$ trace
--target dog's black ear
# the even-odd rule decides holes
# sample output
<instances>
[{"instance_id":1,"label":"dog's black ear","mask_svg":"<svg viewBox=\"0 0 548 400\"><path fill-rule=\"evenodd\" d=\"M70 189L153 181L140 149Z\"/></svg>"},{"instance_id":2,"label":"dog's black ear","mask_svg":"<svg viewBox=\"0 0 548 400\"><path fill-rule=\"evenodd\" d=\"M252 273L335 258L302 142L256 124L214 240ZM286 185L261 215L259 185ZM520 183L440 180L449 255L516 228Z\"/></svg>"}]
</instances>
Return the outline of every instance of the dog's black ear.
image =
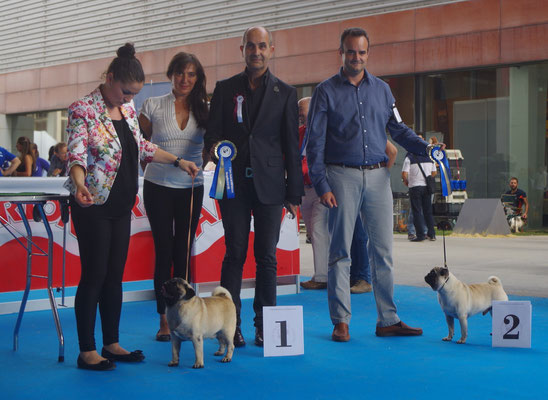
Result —
<instances>
[{"instance_id":1,"label":"dog's black ear","mask_svg":"<svg viewBox=\"0 0 548 400\"><path fill-rule=\"evenodd\" d=\"M449 274L449 269L446 267L442 267L444 268L441 268L440 272L442 276L448 276Z\"/></svg>"},{"instance_id":2,"label":"dog's black ear","mask_svg":"<svg viewBox=\"0 0 548 400\"><path fill-rule=\"evenodd\" d=\"M185 289L186 291L185 296L182 298L185 300L189 300L196 295L196 294L193 288L190 287L186 287Z\"/></svg>"}]
</instances>

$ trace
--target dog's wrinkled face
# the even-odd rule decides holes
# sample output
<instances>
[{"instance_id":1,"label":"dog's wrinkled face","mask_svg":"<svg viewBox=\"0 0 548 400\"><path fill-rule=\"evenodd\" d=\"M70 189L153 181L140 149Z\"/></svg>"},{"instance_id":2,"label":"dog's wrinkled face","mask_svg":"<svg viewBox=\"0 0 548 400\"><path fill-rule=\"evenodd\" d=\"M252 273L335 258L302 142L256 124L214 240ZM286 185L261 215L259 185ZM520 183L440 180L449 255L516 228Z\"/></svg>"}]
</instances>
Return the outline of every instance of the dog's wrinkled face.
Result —
<instances>
[{"instance_id":1,"label":"dog's wrinkled face","mask_svg":"<svg viewBox=\"0 0 548 400\"><path fill-rule=\"evenodd\" d=\"M430 285L433 290L436 291L442 286L449 276L449 272L448 268L440 267L434 267L424 278L426 282Z\"/></svg>"},{"instance_id":2,"label":"dog's wrinkled face","mask_svg":"<svg viewBox=\"0 0 548 400\"><path fill-rule=\"evenodd\" d=\"M162 287L162 294L168 307L175 305L179 301L184 300L188 300L195 296L195 291L184 279L180 278L172 278L164 283Z\"/></svg>"}]
</instances>

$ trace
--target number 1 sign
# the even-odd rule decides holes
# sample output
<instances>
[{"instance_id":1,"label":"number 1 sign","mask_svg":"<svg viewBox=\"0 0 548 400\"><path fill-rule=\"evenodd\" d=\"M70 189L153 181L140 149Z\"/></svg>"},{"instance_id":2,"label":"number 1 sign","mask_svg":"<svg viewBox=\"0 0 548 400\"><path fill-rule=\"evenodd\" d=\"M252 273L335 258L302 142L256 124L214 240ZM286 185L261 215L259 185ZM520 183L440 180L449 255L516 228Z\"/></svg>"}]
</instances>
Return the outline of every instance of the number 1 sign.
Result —
<instances>
[{"instance_id":1,"label":"number 1 sign","mask_svg":"<svg viewBox=\"0 0 548 400\"><path fill-rule=\"evenodd\" d=\"M264 356L287 356L300 355L304 354L303 310L302 306L276 306L272 307L263 307L263 328L264 350Z\"/></svg>"},{"instance_id":2,"label":"number 1 sign","mask_svg":"<svg viewBox=\"0 0 548 400\"><path fill-rule=\"evenodd\" d=\"M531 331L532 307L530 301L492 301L492 347L510 347L531 348Z\"/></svg>"}]
</instances>

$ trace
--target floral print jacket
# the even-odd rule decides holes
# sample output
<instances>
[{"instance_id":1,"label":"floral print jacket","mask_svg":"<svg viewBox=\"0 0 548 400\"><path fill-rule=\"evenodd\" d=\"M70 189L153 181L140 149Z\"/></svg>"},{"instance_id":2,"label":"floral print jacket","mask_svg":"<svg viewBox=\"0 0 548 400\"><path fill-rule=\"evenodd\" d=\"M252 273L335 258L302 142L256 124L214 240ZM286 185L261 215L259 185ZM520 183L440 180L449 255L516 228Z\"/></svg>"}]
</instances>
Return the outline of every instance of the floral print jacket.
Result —
<instances>
[{"instance_id":1,"label":"floral print jacket","mask_svg":"<svg viewBox=\"0 0 548 400\"><path fill-rule=\"evenodd\" d=\"M108 114L105 103L99 88L96 88L93 92L72 104L68 110L68 122L67 126L68 144L68 170L77 165L82 166L86 172L85 182L86 186L93 197L96 205L101 205L105 203L115 180L122 156L122 149L120 141L113 124ZM144 139L140 130L133 102L120 106L121 112L133 134L139 150L140 160L147 162L151 162L158 146ZM70 176L64 186L73 196L77 190Z\"/></svg>"}]
</instances>

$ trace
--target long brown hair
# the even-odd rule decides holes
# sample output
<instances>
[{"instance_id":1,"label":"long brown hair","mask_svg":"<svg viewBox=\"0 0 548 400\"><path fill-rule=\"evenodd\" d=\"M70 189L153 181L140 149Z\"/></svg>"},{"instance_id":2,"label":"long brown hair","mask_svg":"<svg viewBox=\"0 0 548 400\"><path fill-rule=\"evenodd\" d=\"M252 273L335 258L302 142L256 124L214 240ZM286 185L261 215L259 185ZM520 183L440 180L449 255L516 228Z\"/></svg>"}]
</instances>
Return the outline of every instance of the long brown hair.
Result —
<instances>
[{"instance_id":1,"label":"long brown hair","mask_svg":"<svg viewBox=\"0 0 548 400\"><path fill-rule=\"evenodd\" d=\"M28 154L32 159L32 163L31 176L34 171L36 166L36 160L33 152L31 146L32 142L29 138L25 136L22 136L18 138L16 143L21 146L20 157L19 157L23 165L26 157Z\"/></svg>"},{"instance_id":2,"label":"long brown hair","mask_svg":"<svg viewBox=\"0 0 548 400\"><path fill-rule=\"evenodd\" d=\"M188 102L191 110L200 128L205 128L207 123L208 115L208 100L206 88L206 78L204 70L198 58L193 54L182 52L180 52L174 55L169 64L166 75L171 81L173 74L183 72L188 64L195 66L196 72L197 80L188 98Z\"/></svg>"}]
</instances>

